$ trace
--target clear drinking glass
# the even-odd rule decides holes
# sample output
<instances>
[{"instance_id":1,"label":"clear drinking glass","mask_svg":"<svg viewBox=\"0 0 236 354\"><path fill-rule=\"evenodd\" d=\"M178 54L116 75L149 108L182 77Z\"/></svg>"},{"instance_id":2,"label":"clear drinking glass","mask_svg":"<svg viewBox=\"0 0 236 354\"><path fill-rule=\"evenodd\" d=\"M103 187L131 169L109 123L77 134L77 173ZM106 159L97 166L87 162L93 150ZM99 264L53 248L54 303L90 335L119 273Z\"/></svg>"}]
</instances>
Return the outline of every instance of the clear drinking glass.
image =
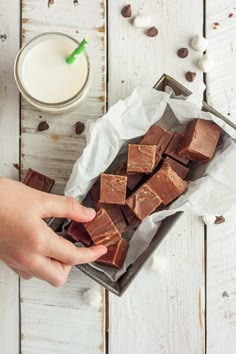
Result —
<instances>
[{"instance_id":1,"label":"clear drinking glass","mask_svg":"<svg viewBox=\"0 0 236 354\"><path fill-rule=\"evenodd\" d=\"M72 37L62 33L54 32L48 32L36 36L22 47L17 55L15 62L14 69L15 80L19 90L24 98L33 106L42 111L53 114L65 113L73 110L78 107L85 98L89 90L91 75L91 70L88 56L85 50L76 60L80 62L69 64L65 62L66 56L70 55L73 50L80 45L78 41Z\"/></svg>"}]
</instances>

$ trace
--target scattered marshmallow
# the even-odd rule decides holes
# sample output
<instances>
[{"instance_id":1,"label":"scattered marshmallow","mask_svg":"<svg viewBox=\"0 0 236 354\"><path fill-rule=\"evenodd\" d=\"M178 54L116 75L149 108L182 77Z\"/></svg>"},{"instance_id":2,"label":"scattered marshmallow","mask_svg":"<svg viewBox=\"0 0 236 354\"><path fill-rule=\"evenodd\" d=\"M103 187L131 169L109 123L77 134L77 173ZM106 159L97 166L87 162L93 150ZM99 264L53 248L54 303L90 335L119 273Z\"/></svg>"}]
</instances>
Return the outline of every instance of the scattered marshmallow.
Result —
<instances>
[{"instance_id":1,"label":"scattered marshmallow","mask_svg":"<svg viewBox=\"0 0 236 354\"><path fill-rule=\"evenodd\" d=\"M210 57L206 54L200 59L199 64L200 69L202 69L204 73L206 73L210 71L214 66L215 64L213 60L209 58Z\"/></svg>"},{"instance_id":2,"label":"scattered marshmallow","mask_svg":"<svg viewBox=\"0 0 236 354\"><path fill-rule=\"evenodd\" d=\"M207 49L208 45L208 40L202 36L201 35L197 35L193 37L191 41L191 47L196 50L202 52L203 52Z\"/></svg>"},{"instance_id":3,"label":"scattered marshmallow","mask_svg":"<svg viewBox=\"0 0 236 354\"><path fill-rule=\"evenodd\" d=\"M146 268L151 272L160 271L158 272L162 273L166 270L167 266L167 262L165 258L159 255L153 255L149 260L147 263Z\"/></svg>"},{"instance_id":4,"label":"scattered marshmallow","mask_svg":"<svg viewBox=\"0 0 236 354\"><path fill-rule=\"evenodd\" d=\"M97 306L100 305L102 299L100 291L93 289L87 289L87 290L83 292L83 298L86 304L93 306Z\"/></svg>"},{"instance_id":5,"label":"scattered marshmallow","mask_svg":"<svg viewBox=\"0 0 236 354\"><path fill-rule=\"evenodd\" d=\"M207 225L213 225L215 223L216 219L217 218L213 215L206 215L202 217L202 219L206 226Z\"/></svg>"},{"instance_id":6,"label":"scattered marshmallow","mask_svg":"<svg viewBox=\"0 0 236 354\"><path fill-rule=\"evenodd\" d=\"M150 26L151 22L151 18L150 16L138 15L134 18L133 23L134 27L141 28L145 28Z\"/></svg>"}]
</instances>

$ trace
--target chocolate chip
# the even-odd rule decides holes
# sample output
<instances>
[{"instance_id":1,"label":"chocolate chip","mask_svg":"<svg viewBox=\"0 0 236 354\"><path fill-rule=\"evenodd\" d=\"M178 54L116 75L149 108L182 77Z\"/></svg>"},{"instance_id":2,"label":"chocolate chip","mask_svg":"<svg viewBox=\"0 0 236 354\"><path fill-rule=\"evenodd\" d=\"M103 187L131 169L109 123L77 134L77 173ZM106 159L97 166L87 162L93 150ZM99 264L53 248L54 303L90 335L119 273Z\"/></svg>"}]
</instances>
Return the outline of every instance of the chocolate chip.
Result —
<instances>
[{"instance_id":1,"label":"chocolate chip","mask_svg":"<svg viewBox=\"0 0 236 354\"><path fill-rule=\"evenodd\" d=\"M83 133L83 132L85 128L85 127L84 123L80 122L78 122L75 124L75 128L76 134L80 134Z\"/></svg>"},{"instance_id":2,"label":"chocolate chip","mask_svg":"<svg viewBox=\"0 0 236 354\"><path fill-rule=\"evenodd\" d=\"M187 48L181 48L177 51L177 55L181 58L186 58L187 57L189 52Z\"/></svg>"},{"instance_id":3,"label":"chocolate chip","mask_svg":"<svg viewBox=\"0 0 236 354\"><path fill-rule=\"evenodd\" d=\"M156 37L158 34L158 29L157 28L153 26L154 27L149 28L146 33L148 37Z\"/></svg>"},{"instance_id":4,"label":"chocolate chip","mask_svg":"<svg viewBox=\"0 0 236 354\"><path fill-rule=\"evenodd\" d=\"M225 222L225 218L222 216L216 216L215 224L220 224Z\"/></svg>"},{"instance_id":5,"label":"chocolate chip","mask_svg":"<svg viewBox=\"0 0 236 354\"><path fill-rule=\"evenodd\" d=\"M39 123L37 129L39 131L43 131L48 129L49 127L48 123L45 121L43 121Z\"/></svg>"},{"instance_id":6,"label":"chocolate chip","mask_svg":"<svg viewBox=\"0 0 236 354\"><path fill-rule=\"evenodd\" d=\"M228 17L230 18L234 16L233 12L232 14L231 12Z\"/></svg>"},{"instance_id":7,"label":"chocolate chip","mask_svg":"<svg viewBox=\"0 0 236 354\"><path fill-rule=\"evenodd\" d=\"M123 9L121 11L122 16L126 18L132 17L131 16L131 12L132 14L131 10L131 6L130 4L128 5L123 7Z\"/></svg>"},{"instance_id":8,"label":"chocolate chip","mask_svg":"<svg viewBox=\"0 0 236 354\"><path fill-rule=\"evenodd\" d=\"M188 71L187 73L186 71L185 77L187 81L192 82L193 82L196 76L196 73L194 72Z\"/></svg>"}]
</instances>

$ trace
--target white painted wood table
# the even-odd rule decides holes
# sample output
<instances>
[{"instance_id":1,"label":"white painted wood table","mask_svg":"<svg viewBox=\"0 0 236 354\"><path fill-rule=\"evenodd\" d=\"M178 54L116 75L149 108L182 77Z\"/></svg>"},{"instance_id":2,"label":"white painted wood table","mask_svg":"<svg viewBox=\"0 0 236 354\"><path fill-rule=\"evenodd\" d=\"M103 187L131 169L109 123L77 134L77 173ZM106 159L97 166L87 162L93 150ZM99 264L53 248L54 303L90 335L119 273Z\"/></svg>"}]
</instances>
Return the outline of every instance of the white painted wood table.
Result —
<instances>
[{"instance_id":1,"label":"white painted wood table","mask_svg":"<svg viewBox=\"0 0 236 354\"><path fill-rule=\"evenodd\" d=\"M192 90L197 91L203 82L207 82L206 100L215 108L236 122L236 1L216 0L157 0L132 0L133 15L140 11L145 14L151 14L153 22L159 29L159 35L155 38L148 38L141 29L135 29L128 20L121 17L120 11L125 2L110 0L36 0L8 1L0 0L0 175L18 180L30 166L56 179L55 193L62 193L74 161L81 153L85 144L85 137L74 135L74 122L98 118L115 102L131 93L134 87L141 84L152 86L164 72L170 74ZM200 218L183 216L156 252L165 265L152 274L144 269L122 298L108 294L106 300L104 290L76 269L71 272L67 285L57 290L38 280L22 281L1 263L0 268L0 354L47 354L51 353L80 354L108 353L113 354L225 354L234 354L236 346L236 245L235 234L236 224L233 215L228 223L210 227L206 230ZM88 99L76 112L60 117L50 117L35 110L19 97L13 78L13 62L20 45L37 34L46 31L61 31L80 39L85 36L90 39L91 44L88 48L93 68L93 80ZM197 33L206 35L209 40L208 52L216 62L215 68L204 77L196 64L202 54L191 50L188 59L182 60L176 56L176 49L188 45L191 37ZM83 291L93 286L102 292L102 301L98 307L87 306L82 299ZM41 119L49 120L50 129L42 134L35 130ZM197 75L193 83L187 83L183 74L189 70L195 71Z\"/></svg>"}]
</instances>

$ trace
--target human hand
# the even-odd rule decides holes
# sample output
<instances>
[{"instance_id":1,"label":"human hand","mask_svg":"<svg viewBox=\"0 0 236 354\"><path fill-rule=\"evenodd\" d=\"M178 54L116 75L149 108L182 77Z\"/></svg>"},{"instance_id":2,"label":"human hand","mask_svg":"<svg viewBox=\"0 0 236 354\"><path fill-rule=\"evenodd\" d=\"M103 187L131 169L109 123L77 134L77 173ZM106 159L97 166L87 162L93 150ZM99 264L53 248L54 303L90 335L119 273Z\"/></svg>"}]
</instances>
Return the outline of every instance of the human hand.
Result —
<instances>
[{"instance_id":1,"label":"human hand","mask_svg":"<svg viewBox=\"0 0 236 354\"><path fill-rule=\"evenodd\" d=\"M95 246L88 248L78 248L70 242L59 236L51 230L43 220L43 218L52 217L66 217L73 220L83 222L87 222L93 219L95 215L95 210L80 205L74 198L53 195L38 191L26 186L22 183L7 179L0 178L0 219L1 226L0 233L0 259L19 275L25 279L36 277L46 281L55 287L63 285L66 281L72 265L92 262L107 252L106 246Z\"/></svg>"}]
</instances>

